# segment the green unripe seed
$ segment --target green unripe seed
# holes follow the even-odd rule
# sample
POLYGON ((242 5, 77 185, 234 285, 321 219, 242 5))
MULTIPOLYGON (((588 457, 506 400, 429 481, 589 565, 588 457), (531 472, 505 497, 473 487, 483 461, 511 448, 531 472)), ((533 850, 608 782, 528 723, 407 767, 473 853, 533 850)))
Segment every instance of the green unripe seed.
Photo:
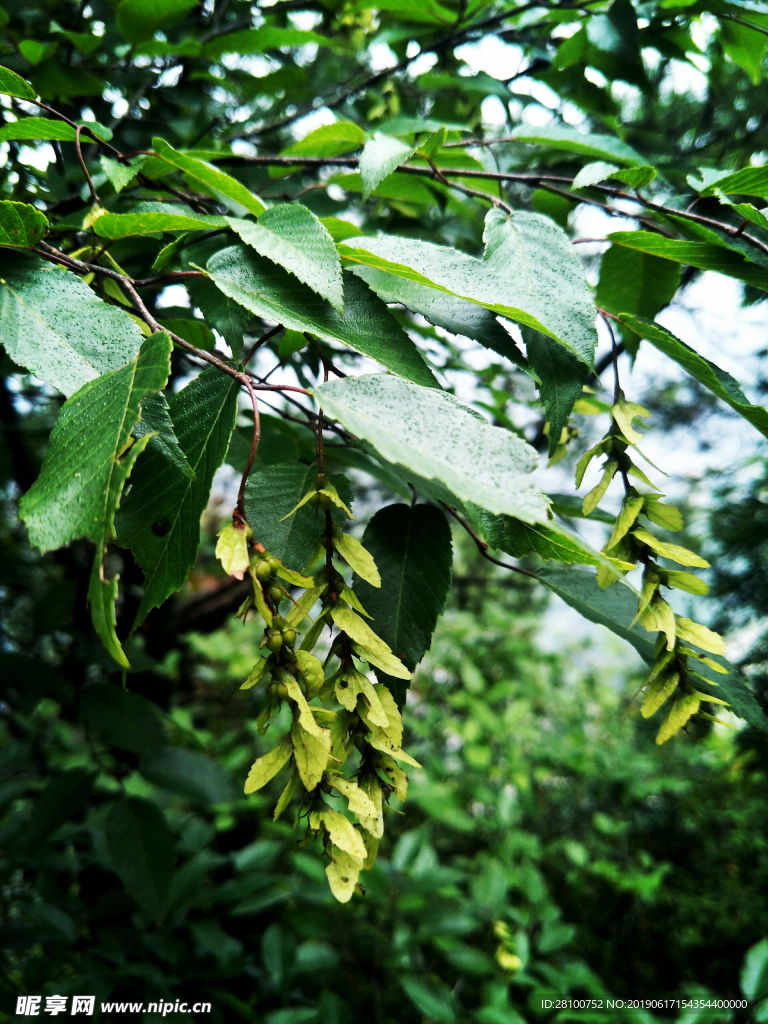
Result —
POLYGON ((270 684, 268 691, 268 695, 270 699, 279 701, 287 699, 288 693, 287 687, 284 683, 274 682, 270 684))
POLYGON ((273 617, 272 623, 273 629, 282 630, 286 626, 286 622, 284 618, 278 614, 273 617))
POLYGON ((282 637, 283 641, 287 646, 292 648, 295 643, 297 634, 295 629, 289 627, 282 630, 282 637))
POLYGON ((285 595, 284 591, 282 587, 276 584, 269 587, 269 595, 273 602, 277 603, 284 599, 285 595))
POLYGON ((257 564, 255 572, 258 580, 263 583, 268 582, 273 576, 272 570, 267 560, 262 560, 257 564))
POLYGON ((314 485, 314 489, 318 491, 326 488, 329 482, 328 478, 325 474, 321 473, 316 476, 314 485))
POLYGON ((317 497, 318 497, 318 503, 321 508, 326 509, 330 508, 333 503, 329 495, 323 493, 319 493, 317 497))
POLYGON ((273 653, 277 653, 283 646, 283 640, 281 634, 278 632, 269 633, 267 640, 267 646, 273 653))
POLYGON ((279 559, 271 555, 266 561, 272 572, 275 573, 282 568, 282 564, 279 559))

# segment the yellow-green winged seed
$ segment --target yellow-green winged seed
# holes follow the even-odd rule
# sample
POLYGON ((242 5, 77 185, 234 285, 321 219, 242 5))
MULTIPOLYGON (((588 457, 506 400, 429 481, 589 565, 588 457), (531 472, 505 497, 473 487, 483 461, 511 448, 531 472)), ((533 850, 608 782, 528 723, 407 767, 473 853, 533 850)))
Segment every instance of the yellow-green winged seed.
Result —
POLYGON ((331 741, 331 733, 326 729, 319 729, 319 736, 308 732, 302 728, 299 721, 294 719, 291 730, 291 737, 296 765, 301 779, 306 789, 310 792, 315 789, 327 767, 330 755, 331 741))
POLYGON ((664 674, 657 676, 646 688, 641 708, 641 714, 643 718, 649 718, 662 706, 675 690, 679 682, 679 675, 675 671, 668 675, 664 674))
POLYGON ((342 850, 332 846, 331 854, 332 860, 326 868, 326 873, 332 893, 339 902, 345 903, 350 900, 355 890, 362 867, 363 861, 355 858, 342 850))
POLYGON ((725 642, 720 635, 704 626, 685 617, 676 617, 677 634, 681 640, 687 641, 713 654, 725 656, 726 650, 725 642))
POLYGON ((342 531, 338 526, 334 523, 333 536, 333 545, 350 566, 355 573, 372 586, 381 588, 381 578, 373 558, 360 541, 342 531))
POLYGON ((695 692, 686 695, 677 700, 671 707, 657 735, 656 740, 657 745, 663 744, 678 732, 699 709, 700 699, 699 695, 695 692))
POLYGON ((286 734, 272 750, 255 761, 250 770, 244 788, 246 794, 252 793, 260 789, 265 785, 277 774, 290 758, 293 751, 291 736, 286 734))

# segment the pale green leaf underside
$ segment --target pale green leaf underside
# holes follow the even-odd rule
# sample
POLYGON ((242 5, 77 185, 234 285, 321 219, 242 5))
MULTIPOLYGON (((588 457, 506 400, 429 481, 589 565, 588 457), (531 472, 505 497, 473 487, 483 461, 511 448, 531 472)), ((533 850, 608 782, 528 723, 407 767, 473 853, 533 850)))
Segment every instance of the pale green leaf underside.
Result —
POLYGON ((344 316, 281 268, 246 248, 237 246, 220 251, 209 259, 207 269, 212 280, 222 292, 259 316, 273 320, 293 330, 310 332, 327 341, 340 342, 374 359, 393 372, 425 386, 438 386, 419 351, 378 297, 353 275, 344 275, 344 316))
POLYGON ((412 155, 415 151, 415 146, 410 146, 391 136, 377 134, 365 144, 358 165, 363 187, 363 197, 366 201, 379 184, 383 181, 412 155))
MULTIPOLYGON (((654 635, 645 631, 641 625, 630 626, 636 615, 638 604, 637 595, 621 581, 605 591, 598 586, 596 576, 588 571, 579 569, 546 569, 537 572, 539 580, 587 619, 604 626, 631 644, 649 665, 655 660, 654 635)), ((728 676, 718 673, 697 662, 696 671, 710 680, 713 695, 728 700, 734 713, 762 730, 768 731, 768 720, 742 677, 722 659, 717 657, 717 661, 729 668, 728 676)))
POLYGON ((295 203, 284 203, 268 209, 256 223, 243 219, 230 218, 230 226, 244 242, 263 256, 280 265, 322 297, 328 300, 339 312, 343 312, 343 284, 340 258, 330 234, 314 214, 303 205, 295 203))
POLYGON ((574 352, 585 363, 591 366, 596 342, 595 313, 581 266, 564 233, 548 217, 517 211, 512 219, 493 209, 486 219, 486 256, 480 260, 453 249, 418 240, 389 236, 352 238, 338 247, 343 260, 365 264, 479 304, 497 313, 541 331, 559 341, 574 352))
POLYGON ((629 166, 639 166, 645 163, 644 158, 629 146, 614 136, 584 133, 568 128, 552 126, 548 127, 532 127, 522 124, 512 131, 511 138, 518 142, 539 145, 552 149, 576 153, 599 159, 603 159, 629 166))
POLYGON ((422 388, 389 376, 368 375, 329 382, 320 386, 316 393, 321 406, 355 435, 369 441, 385 459, 412 471, 427 480, 438 480, 462 501, 470 501, 498 514, 507 513, 529 522, 546 522, 549 501, 530 476, 537 463, 537 455, 532 447, 506 430, 493 426, 449 394, 433 389, 422 388))
POLYGON ((144 594, 134 625, 134 630, 150 611, 182 586, 195 562, 200 543, 200 519, 207 504, 214 474, 224 460, 234 427, 239 384, 232 378, 211 367, 172 397, 169 404, 172 424, 180 447, 196 479, 191 479, 172 467, 158 452, 148 449, 134 471, 131 491, 115 519, 118 543, 131 549, 145 574, 144 594))
POLYGON ((729 405, 764 435, 768 437, 768 410, 762 406, 751 404, 733 377, 718 366, 696 352, 661 325, 653 323, 641 317, 636 317, 625 313, 620 316, 620 321, 679 364, 692 376, 729 405))
POLYGON ((0 253, 0 337, 10 357, 17 363, 68 396, 101 374, 125 365, 134 357, 144 337, 138 325, 126 312, 104 302, 74 274, 27 255, 0 253))

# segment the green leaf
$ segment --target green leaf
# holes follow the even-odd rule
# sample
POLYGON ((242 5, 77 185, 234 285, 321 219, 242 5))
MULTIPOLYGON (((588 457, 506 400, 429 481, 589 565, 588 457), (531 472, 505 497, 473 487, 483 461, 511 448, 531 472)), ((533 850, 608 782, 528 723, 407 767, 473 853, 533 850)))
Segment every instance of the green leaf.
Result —
POLYGON ((31 815, 24 829, 22 843, 27 849, 34 851, 57 829, 75 815, 87 800, 95 779, 93 772, 81 767, 54 774, 42 794, 35 801, 31 815))
POLYGON ((422 979, 414 975, 404 975, 399 981, 408 996, 422 1014, 440 1024, 455 1024, 457 1019, 451 990, 443 981, 422 979))
POLYGON ((118 544, 131 549, 145 574, 144 593, 133 627, 134 631, 149 612, 182 586, 195 562, 200 543, 200 518, 207 505, 214 473, 224 460, 234 426, 239 386, 235 380, 214 368, 207 370, 171 398, 169 405, 171 419, 180 447, 196 477, 192 480, 180 470, 171 468, 167 460, 151 449, 147 451, 137 467, 131 490, 116 519, 118 544))
POLYGON ((146 397, 141 403, 141 417, 134 427, 133 431, 134 437, 138 438, 150 433, 149 448, 156 451, 184 476, 193 480, 195 475, 181 449, 173 428, 168 405, 164 392, 159 392, 146 397))
POLYGON ((204 48, 204 56, 216 59, 228 53, 243 55, 261 54, 265 51, 285 47, 291 48, 308 45, 334 46, 334 40, 312 31, 293 28, 264 25, 258 28, 226 33, 207 42, 204 48))
POLYGON ((4 67, 0 67, 0 94, 16 97, 21 99, 34 101, 36 98, 36 93, 28 83, 13 71, 4 67))
POLYGON ((523 329, 529 366, 538 378, 540 399, 544 405, 546 417, 549 424, 549 456, 554 455, 574 404, 581 394, 589 372, 588 366, 562 345, 537 331, 523 329))
MULTIPOLYGON (((681 268, 678 264, 638 250, 612 245, 603 255, 600 266, 600 274, 595 297, 596 305, 614 314, 628 313, 652 320, 672 299, 676 293, 680 283, 681 268)), ((638 343, 626 326, 621 326, 622 336, 630 351, 636 351, 638 343)))
POLYGON ((759 84, 763 76, 762 71, 765 54, 768 47, 768 38, 764 32, 739 22, 722 19, 720 23, 720 42, 724 52, 731 60, 746 72, 755 87, 759 84))
POLYGON ((554 126, 542 127, 533 127, 521 125, 513 130, 510 137, 518 142, 539 145, 552 149, 581 154, 597 159, 602 159, 628 166, 637 166, 644 165, 646 161, 636 151, 614 136, 583 133, 575 129, 554 126))
POLYGON ((317 397, 322 407, 354 434, 370 442, 385 459, 408 469, 429 481, 438 480, 460 499, 474 502, 493 512, 510 514, 529 522, 547 521, 548 500, 529 476, 537 464, 537 455, 532 447, 506 430, 491 425, 451 395, 431 388, 423 388, 392 377, 368 375, 329 382, 317 388, 317 397))
POLYGON ((718 199, 722 204, 730 207, 743 218, 759 227, 768 230, 768 209, 758 210, 751 204, 747 203, 735 203, 719 190, 716 193, 718 199))
POLYGON ((270 261, 242 247, 230 247, 217 253, 208 260, 207 268, 212 280, 222 292, 259 316, 276 321, 293 330, 310 332, 327 341, 340 342, 376 360, 392 372, 426 386, 436 386, 436 382, 419 351, 383 303, 354 275, 344 275, 344 316, 289 274, 270 261))
MULTIPOLYGON (((27 117, 5 125, 0 130, 0 142, 22 140, 76 141, 76 129, 63 121, 39 117, 27 117)), ((83 123, 97 134, 108 133, 108 130, 92 122, 83 123)), ((81 132, 81 143, 93 143, 94 141, 87 132, 81 132)))
POLYGON ((415 151, 415 146, 408 145, 393 137, 377 133, 364 146, 358 165, 363 187, 363 199, 367 200, 378 185, 382 182, 402 164, 406 162, 415 151))
POLYGON ((320 157, 331 157, 338 156, 359 148, 365 143, 366 137, 364 130, 353 122, 345 121, 340 121, 332 124, 324 125, 310 132, 306 136, 283 151, 283 155, 310 155, 320 157))
POLYGON ((144 437, 130 446, 130 433, 138 419, 141 399, 165 386, 170 370, 170 338, 162 332, 149 337, 135 358, 126 367, 110 372, 87 384, 64 404, 53 430, 40 476, 20 502, 20 515, 29 530, 30 542, 44 552, 60 547, 79 537, 87 537, 96 543, 96 552, 88 595, 97 632, 116 661, 124 667, 129 665, 115 634, 114 607, 117 581, 104 578, 103 563, 107 545, 114 535, 113 522, 123 488, 135 461, 150 438, 144 437))
POLYGON ((282 203, 267 210, 257 223, 241 219, 230 219, 230 225, 243 241, 262 255, 291 273, 315 292, 330 302, 339 312, 343 312, 343 288, 341 262, 331 236, 315 215, 303 205, 296 203, 282 203))
POLYGON ((265 204, 240 182, 226 173, 199 159, 174 149, 162 138, 153 138, 152 142, 155 153, 161 158, 183 173, 198 186, 202 185, 204 189, 210 191, 214 197, 222 200, 229 205, 234 204, 237 213, 243 209, 257 216, 265 210, 265 204))
POLYGON ((75 275, 26 254, 0 253, 0 318, 3 324, 2 343, 13 360, 68 396, 101 374, 125 365, 134 357, 144 339, 141 329, 127 313, 104 302, 75 275), (76 307, 77 317, 71 314, 76 307))
POLYGON ((705 179, 705 185, 700 191, 701 196, 710 196, 715 194, 719 191, 726 194, 734 194, 768 198, 768 165, 760 165, 760 166, 748 167, 730 174, 721 172, 712 180, 705 179))
POLYGON ((349 268, 355 275, 363 279, 382 300, 388 303, 401 303, 413 312, 421 315, 434 325, 476 341, 514 363, 525 368, 526 364, 525 358, 513 339, 493 314, 484 307, 419 283, 369 266, 360 265, 349 268))
POLYGON ((107 845, 114 869, 130 894, 149 917, 157 921, 163 918, 167 903, 175 860, 175 849, 173 836, 162 812, 153 802, 134 796, 129 796, 113 804, 106 825, 107 845))
MULTIPOLYGON (((188 278, 185 283, 193 304, 202 310, 205 321, 221 334, 231 349, 235 359, 240 358, 245 331, 253 318, 251 312, 238 302, 226 295, 210 279, 202 278, 188 278)), ((217 241, 213 239, 207 242, 198 243, 185 249, 182 260, 183 270, 193 269, 198 265, 204 266, 207 260, 216 249, 217 241)))
MULTIPOLYGON (((295 464, 275 464, 251 473, 245 490, 245 511, 255 541, 262 544, 270 553, 281 560, 288 568, 298 571, 304 569, 317 548, 325 528, 324 512, 313 509, 309 504, 303 505, 293 516, 283 519, 312 486, 317 474, 316 468, 295 464)), ((352 496, 350 484, 344 477, 332 476, 332 481, 346 503, 351 503, 352 496)), ((331 511, 335 522, 344 523, 346 516, 334 507, 331 511)))
POLYGON ((93 223, 93 231, 102 238, 115 239, 154 233, 167 233, 214 228, 227 228, 228 218, 218 216, 197 214, 181 206, 157 203, 144 203, 136 212, 123 214, 105 213, 95 219, 93 223))
POLYGON ((0 246, 9 246, 19 248, 33 248, 40 239, 44 237, 48 229, 48 221, 44 214, 31 205, 23 203, 10 201, 0 201, 0 246))
POLYGON ((552 560, 570 564, 579 564, 606 568, 612 560, 594 550, 578 536, 554 524, 527 524, 507 516, 494 517, 480 509, 473 509, 473 518, 482 529, 483 534, 491 547, 505 552, 519 559, 532 552, 547 560, 552 560))
POLYGON ((595 313, 582 268, 565 233, 546 216, 519 211, 509 218, 503 212, 493 209, 487 214, 485 225, 486 250, 482 261, 456 250, 413 239, 390 236, 353 238, 338 247, 343 260, 365 264, 474 302, 553 337, 569 348, 587 365, 591 365, 596 342, 595 313))
POLYGON ((648 341, 683 367, 688 373, 734 409, 764 435, 768 437, 768 410, 761 406, 751 404, 731 375, 697 353, 665 328, 641 317, 626 315, 619 317, 622 323, 648 341))
MULTIPOLYGON (((355 580, 354 591, 372 618, 372 627, 409 670, 413 671, 429 648, 437 621, 443 610, 451 581, 452 551, 451 532, 443 512, 433 505, 419 504, 412 506, 397 503, 381 508, 369 521, 363 536, 363 543, 375 560, 381 577, 381 587, 377 589, 361 579, 355 580)), ((400 706, 404 704, 406 684, 382 674, 382 679, 395 695, 400 706)))
POLYGON ((144 777, 155 785, 199 803, 210 804, 226 803, 236 798, 236 790, 229 774, 219 762, 197 751, 171 746, 164 746, 144 752, 139 763, 139 770, 144 777))
POLYGON ((260 789, 270 781, 282 768, 288 761, 294 752, 290 734, 286 734, 274 748, 254 762, 249 771, 244 788, 245 793, 249 794, 260 789))
POLYGON ((131 184, 141 170, 142 166, 146 159, 144 155, 135 158, 127 165, 102 155, 100 159, 101 168, 117 194, 131 184))
POLYGON ((117 28, 124 38, 133 43, 149 38, 160 28, 179 20, 192 8, 196 5, 196 0, 123 0, 117 8, 116 19, 117 28))
POLYGON ((80 710, 89 729, 96 733, 109 744, 123 750, 139 753, 162 745, 164 741, 164 732, 159 709, 155 703, 118 685, 102 684, 92 684, 84 687, 80 700, 80 710))
POLYGON ((756 1001, 768 994, 768 939, 763 939, 749 950, 745 957, 740 977, 741 990, 748 1000, 756 1001))
POLYGON ((216 341, 214 333, 203 320, 196 318, 167 319, 158 320, 162 327, 188 341, 196 347, 206 351, 211 351, 215 349, 216 341))
POLYGON ((98 543, 105 543, 111 528, 110 504, 113 512, 122 486, 120 458, 129 442, 131 430, 138 419, 140 399, 163 388, 170 370, 170 339, 163 333, 149 337, 135 358, 125 367, 110 372, 86 385, 64 404, 54 427, 40 475, 20 503, 20 514, 28 528, 32 545, 45 552, 64 546, 76 538, 87 537, 98 543), (118 486, 117 495, 109 493, 118 486))
MULTIPOLYGON (((632 625, 637 613, 638 595, 621 581, 609 589, 600 589, 595 574, 579 569, 565 569, 545 568, 536 574, 540 581, 588 620, 604 626, 633 646, 647 664, 652 665, 656 660, 656 647, 653 636, 638 624, 632 625)), ((721 664, 728 670, 728 675, 720 674, 699 661, 696 668, 718 695, 727 699, 735 713, 759 729, 768 732, 768 720, 743 677, 726 661, 721 664)))
POLYGON ((749 263, 738 253, 723 247, 708 242, 673 239, 651 232, 643 231, 614 232, 607 236, 610 241, 617 245, 654 255, 667 260, 692 266, 702 270, 715 271, 744 281, 763 291, 768 291, 768 269, 749 263))

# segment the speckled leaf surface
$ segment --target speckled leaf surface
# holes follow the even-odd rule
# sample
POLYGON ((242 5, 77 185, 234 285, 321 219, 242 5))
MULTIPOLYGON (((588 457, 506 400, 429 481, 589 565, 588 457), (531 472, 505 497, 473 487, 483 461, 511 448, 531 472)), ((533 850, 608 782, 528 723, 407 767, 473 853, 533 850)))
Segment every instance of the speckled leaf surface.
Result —
POLYGON ((416 146, 410 146, 392 136, 377 134, 365 144, 359 162, 359 171, 363 186, 363 199, 367 200, 379 184, 383 181, 412 155, 415 151, 416 146))
POLYGON ((491 210, 486 219, 484 237, 486 245, 484 258, 480 260, 459 251, 419 240, 390 236, 352 238, 338 247, 343 260, 349 263, 361 263, 471 301, 551 336, 571 350, 583 362, 591 367, 596 343, 595 312, 582 268, 564 232, 548 218, 537 214, 516 211, 512 218, 497 210, 491 210))
POLYGON ((340 342, 373 359, 392 372, 426 386, 438 386, 418 349, 399 325, 384 303, 361 281, 351 274, 343 275, 344 293, 344 315, 340 315, 330 304, 271 261, 241 246, 233 246, 214 254, 206 265, 212 280, 222 292, 259 316, 275 321, 290 329, 310 332, 328 341, 340 342))
POLYGON ((546 522, 549 500, 531 478, 538 461, 537 453, 529 444, 502 428, 493 426, 451 395, 438 390, 422 388, 389 376, 367 375, 330 381, 317 389, 316 395, 323 409, 356 435, 370 442, 385 459, 412 471, 427 480, 437 480, 463 501, 473 502, 497 514, 506 513, 528 522, 546 522))
POLYGON ((103 373, 125 366, 136 355, 144 336, 137 323, 124 311, 103 301, 75 275, 29 255, 16 253, 0 253, 0 336, 8 354, 14 361, 68 396, 103 373))
POLYGON ((343 309, 343 288, 341 262, 333 240, 327 230, 313 213, 299 203, 282 203, 267 210, 257 222, 244 219, 230 218, 230 225, 243 241, 263 256, 280 265, 326 300, 341 313, 343 309))

